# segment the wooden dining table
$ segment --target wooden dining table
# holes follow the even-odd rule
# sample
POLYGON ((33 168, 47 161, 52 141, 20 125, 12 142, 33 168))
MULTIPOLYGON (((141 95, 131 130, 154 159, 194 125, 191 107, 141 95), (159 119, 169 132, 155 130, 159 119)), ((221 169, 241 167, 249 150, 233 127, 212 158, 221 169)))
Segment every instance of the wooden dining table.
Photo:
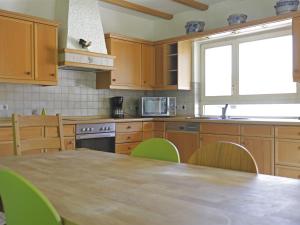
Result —
POLYGON ((0 167, 10 168, 25 177, 40 189, 52 203, 62 218, 65 225, 300 225, 300 181, 292 179, 279 177, 246 173, 220 169, 146 159, 84 149, 79 151, 68 151, 51 154, 4 158, 0 160, 0 167))

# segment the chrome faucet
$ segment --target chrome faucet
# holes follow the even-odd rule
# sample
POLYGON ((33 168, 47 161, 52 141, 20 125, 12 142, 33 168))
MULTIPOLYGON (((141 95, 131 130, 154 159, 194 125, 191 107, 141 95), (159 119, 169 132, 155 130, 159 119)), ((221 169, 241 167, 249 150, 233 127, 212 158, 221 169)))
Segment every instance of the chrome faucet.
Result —
POLYGON ((222 114, 221 118, 224 119, 228 118, 227 117, 226 114, 228 106, 228 104, 225 104, 225 107, 222 108, 222 114))

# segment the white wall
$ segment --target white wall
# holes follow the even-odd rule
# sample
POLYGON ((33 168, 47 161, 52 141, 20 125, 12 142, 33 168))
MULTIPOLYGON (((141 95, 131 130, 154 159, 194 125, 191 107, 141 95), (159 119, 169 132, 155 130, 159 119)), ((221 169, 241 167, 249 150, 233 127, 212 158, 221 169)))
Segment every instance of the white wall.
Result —
MULTIPOLYGON (((153 36, 154 21, 152 20, 116 11, 99 6, 99 9, 105 33, 110 32, 117 33, 140 38, 152 40, 154 35, 153 36)), ((55 0, 0 0, 0 9, 18 12, 40 17, 48 19, 55 19, 55 0)))
POLYGON ((203 12, 195 10, 192 10, 177 14, 172 21, 158 20, 155 21, 154 30, 154 38, 155 40, 171 37, 177 36, 185 34, 185 29, 184 27, 187 21, 194 20, 201 20, 206 22, 205 29, 210 29, 220 27, 227 25, 227 19, 229 15, 236 13, 244 13, 248 15, 248 20, 263 18, 275 15, 275 11, 274 6, 277 0, 229 0, 213 5, 212 4, 207 11, 203 12))
POLYGON ((154 36, 153 32, 154 28, 154 21, 152 20, 139 17, 125 13, 102 7, 99 7, 101 17, 104 31, 106 33, 110 32, 120 34, 126 35, 132 37, 140 38, 145 39, 152 40, 154 36))

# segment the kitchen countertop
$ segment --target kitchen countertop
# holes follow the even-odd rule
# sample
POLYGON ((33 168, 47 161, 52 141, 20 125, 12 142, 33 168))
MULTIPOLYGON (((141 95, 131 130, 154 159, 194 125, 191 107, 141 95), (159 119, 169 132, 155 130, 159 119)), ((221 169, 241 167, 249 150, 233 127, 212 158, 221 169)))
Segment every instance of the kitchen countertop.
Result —
MULTIPOLYGON (((294 119, 270 119, 264 118, 236 119, 220 120, 222 119, 207 119, 191 117, 186 117, 180 116, 182 117, 160 118, 132 118, 116 119, 104 117, 92 116, 78 116, 74 117, 70 116, 63 117, 63 124, 79 124, 94 123, 113 122, 117 123, 122 122, 131 122, 154 121, 177 122, 191 122, 214 123, 237 124, 250 124, 273 125, 281 125, 300 126, 300 120, 294 119)), ((11 119, 9 118, 2 118, 0 121, 0 127, 8 127, 12 126, 11 119)))

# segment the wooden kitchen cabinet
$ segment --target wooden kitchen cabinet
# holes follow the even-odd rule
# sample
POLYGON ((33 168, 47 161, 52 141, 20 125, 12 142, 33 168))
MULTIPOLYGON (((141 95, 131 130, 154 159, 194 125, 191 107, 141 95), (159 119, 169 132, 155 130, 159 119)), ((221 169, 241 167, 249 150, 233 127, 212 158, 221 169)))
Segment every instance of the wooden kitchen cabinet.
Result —
POLYGON ((0 79, 17 80, 34 80, 34 51, 33 47, 34 43, 33 32, 33 22, 26 21, 18 19, 2 16, 0 16, 0 41, 1 45, 0 58, 0 79))
POLYGON ((292 178, 300 178, 300 126, 276 126, 275 129, 275 175, 280 176, 284 176, 292 178))
POLYGON ((247 148, 254 158, 257 164, 259 173, 267 174, 270 175, 274 175, 274 127, 267 125, 245 125, 241 124, 241 145, 247 148))
POLYGON ((163 122, 143 122, 143 140, 146 140, 152 138, 164 138, 165 136, 165 129, 164 127, 165 123, 163 122))
POLYGON ((96 87, 99 89, 142 89, 141 85, 141 81, 142 77, 141 75, 142 67, 142 44, 138 42, 129 40, 120 39, 115 37, 111 37, 110 35, 106 35, 106 44, 109 54, 116 57, 115 62, 115 70, 112 71, 100 72, 97 74, 97 78, 96 87))
POLYGON ((155 85, 155 48, 153 45, 143 44, 142 45, 142 59, 141 57, 142 63, 142 69, 141 73, 142 85, 143 89, 148 89, 146 88, 152 89, 155 85))
POLYGON ((35 80, 40 81, 48 82, 52 82, 56 83, 57 81, 57 27, 51 26, 50 25, 35 23, 35 56, 36 60, 35 67, 35 80))
POLYGON ((253 137, 242 136, 241 139, 241 145, 245 147, 251 153, 257 164, 259 173, 271 175, 274 175, 274 140, 273 138, 253 137))
POLYGON ((195 151, 200 147, 199 137, 199 133, 197 132, 184 132, 170 131, 166 131, 166 139, 167 139, 173 143, 177 148, 179 152, 180 156, 180 162, 185 163, 187 163, 190 158, 195 151))
POLYGON ((143 122, 126 122, 124 123, 116 123, 116 131, 115 148, 115 152, 119 154, 125 154, 130 155, 132 150, 143 140, 143 122))
POLYGON ((172 44, 157 45, 155 51, 156 49, 156 89, 161 90, 191 90, 192 66, 192 41, 179 41, 181 42, 170 43, 172 44))
POLYGON ((54 22, 16 13, 0 10, 0 41, 1 45, 0 58, 0 82, 11 83, 37 84, 46 85, 56 85, 57 83, 57 35, 57 28, 58 24, 54 22))

